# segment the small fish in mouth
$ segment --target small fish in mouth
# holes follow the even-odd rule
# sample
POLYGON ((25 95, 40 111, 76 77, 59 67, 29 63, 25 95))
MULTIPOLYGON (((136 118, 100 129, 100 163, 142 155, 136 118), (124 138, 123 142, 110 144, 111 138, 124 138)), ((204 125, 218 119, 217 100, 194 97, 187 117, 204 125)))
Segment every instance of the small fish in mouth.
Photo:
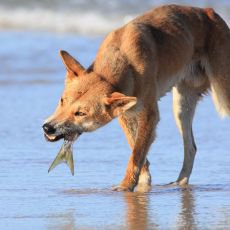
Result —
POLYGON ((56 157, 50 166, 48 170, 49 173, 52 169, 53 169, 59 164, 64 162, 65 163, 67 164, 73 176, 74 174, 74 169, 73 152, 73 145, 74 141, 71 141, 64 139, 64 142, 61 148, 56 157))

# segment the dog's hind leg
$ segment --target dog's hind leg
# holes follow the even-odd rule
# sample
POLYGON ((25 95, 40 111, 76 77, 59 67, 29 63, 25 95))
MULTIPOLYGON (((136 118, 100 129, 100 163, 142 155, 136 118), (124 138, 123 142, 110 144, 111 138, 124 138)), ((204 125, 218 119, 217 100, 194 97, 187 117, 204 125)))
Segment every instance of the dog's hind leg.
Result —
MULTIPOLYGON (((137 127, 138 125, 137 120, 135 116, 129 116, 124 114, 119 117, 119 122, 125 134, 131 149, 133 150, 136 136, 137 132, 137 127)), ((138 182, 138 184, 136 187, 136 191, 148 191, 151 187, 151 175, 149 170, 149 166, 150 164, 147 158, 146 158, 145 162, 141 170, 138 182)))
POLYGON ((183 185, 188 183, 192 170, 196 152, 196 145, 194 139, 192 127, 192 123, 197 103, 201 97, 203 93, 207 90, 208 84, 198 88, 196 88, 190 84, 182 80, 177 86, 173 88, 173 109, 174 115, 178 129, 183 138, 184 150, 184 159, 182 168, 178 178, 176 182, 171 184, 178 185, 183 185))

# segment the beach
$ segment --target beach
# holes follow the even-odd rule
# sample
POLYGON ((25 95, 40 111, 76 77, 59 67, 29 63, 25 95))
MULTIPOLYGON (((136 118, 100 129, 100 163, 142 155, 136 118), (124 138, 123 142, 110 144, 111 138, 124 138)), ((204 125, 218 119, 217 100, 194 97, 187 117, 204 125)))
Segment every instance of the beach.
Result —
MULTIPOLYGON (((118 11, 118 15, 111 15, 112 23, 102 27, 90 33, 90 24, 84 31, 78 28, 64 30, 59 27, 39 27, 32 29, 28 26, 16 26, 11 23, 8 29, 2 26, 0 33, 0 78, 1 118, 0 135, 1 144, 0 151, 0 229, 81 229, 190 229, 228 229, 230 225, 230 159, 229 148, 230 122, 229 118, 221 119, 215 110, 211 97, 207 95, 199 104, 195 116, 193 128, 198 150, 189 186, 181 187, 165 186, 170 182, 175 181, 181 168, 183 159, 183 148, 182 141, 174 121, 172 111, 172 94, 167 94, 159 103, 161 120, 157 129, 157 139, 150 149, 149 158, 153 184, 151 190, 146 193, 134 193, 112 192, 111 187, 122 181, 130 153, 130 149, 121 128, 116 120, 94 132, 82 135, 74 145, 75 176, 72 176, 66 165, 61 164, 48 174, 48 169, 63 141, 52 143, 46 142, 43 136, 42 125, 44 121, 55 109, 64 87, 65 69, 58 53, 60 49, 67 50, 81 62, 85 67, 89 66, 94 59, 98 48, 106 33, 138 13, 137 9, 133 10, 128 4, 129 13, 125 19, 125 9, 118 11), (122 20, 115 22, 118 16, 122 15, 122 20)), ((220 8, 229 13, 229 6, 228 1, 224 1, 220 8)), ((0 3, 0 10, 8 7, 0 3)), ((228 18, 230 14, 224 14, 224 19, 228 18)), ((146 6, 151 5, 151 1, 147 1, 146 6)), ((83 12, 85 5, 79 10, 83 12)), ((72 24, 68 24, 67 28, 71 28, 72 24)))

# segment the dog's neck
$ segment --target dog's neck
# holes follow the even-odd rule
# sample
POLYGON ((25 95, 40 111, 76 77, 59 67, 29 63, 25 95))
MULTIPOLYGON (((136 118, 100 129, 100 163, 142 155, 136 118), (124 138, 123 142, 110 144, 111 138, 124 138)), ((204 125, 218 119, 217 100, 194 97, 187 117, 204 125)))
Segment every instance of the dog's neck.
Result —
POLYGON ((113 46, 107 46, 106 48, 100 49, 100 50, 97 55, 95 62, 91 65, 90 69, 102 78, 113 86, 115 90, 123 93, 131 95, 133 90, 133 80, 132 75, 133 75, 130 69, 129 65, 125 56, 121 53, 120 49, 113 46))

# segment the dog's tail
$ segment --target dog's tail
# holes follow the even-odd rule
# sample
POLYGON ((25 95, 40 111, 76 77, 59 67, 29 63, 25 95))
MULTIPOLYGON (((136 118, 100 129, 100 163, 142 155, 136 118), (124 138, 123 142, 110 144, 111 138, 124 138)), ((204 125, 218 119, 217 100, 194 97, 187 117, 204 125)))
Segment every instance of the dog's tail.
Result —
POLYGON ((221 116, 222 117, 230 116, 230 78, 229 76, 229 81, 225 83, 229 85, 227 87, 224 82, 212 81, 211 83, 211 87, 212 97, 216 108, 218 112, 221 116))
POLYGON ((212 10, 207 8, 207 14, 211 22, 211 29, 210 40, 208 45, 209 51, 208 56, 209 72, 208 76, 210 81, 212 97, 216 108, 219 113, 223 117, 230 116, 230 30, 228 26, 221 17, 212 10))

